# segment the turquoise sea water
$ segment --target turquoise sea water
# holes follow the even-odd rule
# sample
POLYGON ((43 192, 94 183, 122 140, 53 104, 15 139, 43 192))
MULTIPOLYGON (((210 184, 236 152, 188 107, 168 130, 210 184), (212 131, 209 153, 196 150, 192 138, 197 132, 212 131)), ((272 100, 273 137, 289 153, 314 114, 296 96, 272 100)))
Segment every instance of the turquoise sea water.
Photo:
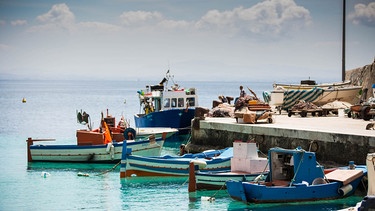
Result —
MULTIPOLYGON (((0 210, 301 210, 335 210, 354 205, 362 199, 362 195, 354 196, 340 200, 322 201, 311 203, 267 204, 246 204, 232 200, 225 190, 217 191, 201 191, 190 195, 187 190, 187 178, 131 178, 124 180, 119 180, 119 168, 109 171, 114 166, 110 164, 77 164, 33 163, 28 165, 26 153, 26 141, 27 137, 38 138, 53 138, 57 140, 47 144, 75 144, 75 130, 85 127, 76 122, 76 110, 83 110, 90 114, 94 128, 99 125, 100 111, 106 113, 106 109, 118 119, 123 114, 133 127, 133 114, 138 112, 138 100, 136 91, 144 87, 147 82, 137 81, 131 82, 109 81, 0 81, 0 107, 1 111, 0 126, 0 163, 0 210), (215 197, 213 203, 203 199, 207 197, 215 197), (77 173, 87 173, 89 177, 80 177, 77 173), (22 104, 22 98, 26 98, 27 102, 22 104)), ((212 100, 216 100, 218 95, 226 95, 236 97, 239 93, 239 85, 249 86, 260 98, 263 90, 268 90, 272 88, 272 82, 180 82, 185 88, 196 87, 200 98, 199 102, 200 106, 211 108, 212 100)), ((170 154, 177 153, 176 143, 166 143, 162 154, 170 154)), ((149 84, 159 83, 155 81, 149 84)))

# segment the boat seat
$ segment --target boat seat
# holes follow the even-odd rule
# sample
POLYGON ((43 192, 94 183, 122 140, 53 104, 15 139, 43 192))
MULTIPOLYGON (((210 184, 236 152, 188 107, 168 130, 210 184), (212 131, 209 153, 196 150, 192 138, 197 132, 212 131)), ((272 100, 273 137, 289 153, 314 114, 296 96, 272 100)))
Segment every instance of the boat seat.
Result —
POLYGON ((315 178, 312 183, 312 185, 326 184, 327 182, 325 179, 321 178, 315 178))

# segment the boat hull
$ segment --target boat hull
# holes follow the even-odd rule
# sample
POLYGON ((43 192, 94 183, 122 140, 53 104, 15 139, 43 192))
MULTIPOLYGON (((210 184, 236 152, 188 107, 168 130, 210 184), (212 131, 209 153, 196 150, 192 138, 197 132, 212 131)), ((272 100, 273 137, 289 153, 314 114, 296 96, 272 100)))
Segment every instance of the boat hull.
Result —
POLYGON ((274 186, 270 184, 265 185, 265 184, 237 181, 226 181, 227 190, 229 194, 233 199, 246 202, 263 203, 297 202, 298 201, 312 201, 321 200, 342 198, 353 194, 357 188, 364 175, 366 175, 367 171, 365 167, 362 168, 363 174, 347 184, 339 181, 330 181, 329 183, 319 184, 294 183, 291 186, 287 184, 283 186, 279 185, 274 186))
MULTIPOLYGON (((315 105, 320 106, 321 106, 327 103, 332 102, 336 100, 347 102, 353 104, 357 103, 359 91, 363 88, 359 86, 355 86, 353 87, 349 87, 329 89, 323 89, 323 93, 316 97, 314 97, 311 101, 307 98, 305 99, 300 96, 295 96, 297 97, 293 98, 293 102, 297 102, 299 100, 303 100, 314 103, 315 105)), ((303 91, 307 92, 309 90, 300 90, 296 89, 294 90, 275 90, 271 91, 271 97, 269 103, 272 106, 281 106, 285 109, 289 108, 282 105, 286 103, 285 100, 290 96, 289 92, 303 91)))
MULTIPOLYGON (((31 145, 29 148, 31 156, 31 161, 50 162, 71 162, 104 163, 118 163, 121 159, 123 145, 122 142, 115 142, 115 143, 95 145, 50 145, 31 145)), ((153 143, 147 140, 141 141, 127 141, 128 148, 131 148, 133 153, 137 155, 144 156, 156 156, 160 155, 162 147, 164 144, 164 140, 158 139, 153 143)))
POLYGON ((198 166, 201 171, 226 171, 230 170, 231 163, 231 159, 233 156, 233 150, 234 149, 230 148, 225 150, 214 150, 206 151, 201 153, 193 154, 186 154, 183 156, 171 156, 169 155, 153 157, 147 157, 132 155, 125 155, 121 161, 120 178, 124 178, 132 176, 178 176, 189 177, 189 167, 190 163, 194 162, 194 164, 198 166), (218 156, 216 155, 221 154, 218 156))
POLYGON ((230 158, 221 158, 209 160, 205 159, 170 159, 149 159, 142 157, 129 156, 127 161, 126 172, 126 177, 137 175, 135 176, 183 176, 187 177, 189 174, 189 165, 192 160, 199 161, 207 163, 207 166, 201 171, 213 171, 230 170, 230 158))
POLYGON ((195 108, 189 108, 187 109, 173 109, 154 112, 144 115, 137 114, 134 116, 135 124, 137 128, 156 127, 168 127, 178 129, 178 134, 181 135, 189 133, 191 126, 191 122, 194 117, 195 113, 195 108))
POLYGON ((250 182, 257 178, 260 181, 264 181, 264 180, 268 174, 268 173, 261 174, 259 173, 255 173, 249 174, 251 173, 237 172, 226 171, 216 172, 203 172, 199 171, 195 173, 196 183, 196 190, 213 190, 226 189, 226 187, 225 183, 230 180, 246 182, 250 182))

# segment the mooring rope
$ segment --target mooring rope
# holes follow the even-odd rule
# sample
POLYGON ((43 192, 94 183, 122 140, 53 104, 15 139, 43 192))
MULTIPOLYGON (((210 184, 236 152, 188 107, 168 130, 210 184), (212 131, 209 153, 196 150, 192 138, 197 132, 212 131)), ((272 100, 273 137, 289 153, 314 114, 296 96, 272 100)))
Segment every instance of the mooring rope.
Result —
POLYGON ((117 166, 121 164, 121 161, 116 164, 110 169, 95 175, 95 176, 99 176, 107 173, 114 170, 114 168, 115 170, 117 166))
POLYGON ((189 177, 180 185, 181 186, 176 189, 178 190, 179 189, 189 181, 189 177))
POLYGON ((218 189, 211 197, 210 196, 208 200, 210 201, 215 198, 216 195, 219 191, 223 189, 223 187, 227 184, 225 183, 219 188, 221 189, 218 189))
POLYGON ((328 177, 327 179, 325 172, 324 174, 324 168, 317 160, 316 162, 319 166, 324 176, 324 180, 328 183, 329 183, 328 177))

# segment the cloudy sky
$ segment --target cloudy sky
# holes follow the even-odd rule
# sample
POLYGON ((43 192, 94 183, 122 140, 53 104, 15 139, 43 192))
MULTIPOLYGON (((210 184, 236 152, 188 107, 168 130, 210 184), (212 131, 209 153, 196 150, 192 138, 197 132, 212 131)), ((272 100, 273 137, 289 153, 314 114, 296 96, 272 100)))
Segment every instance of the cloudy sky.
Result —
MULTIPOLYGON (((104 1, 94 0, 66 1, 44 0, 1 0, 0 8, 0 79, 78 79, 139 80, 160 79, 167 69, 171 70, 177 80, 261 80, 282 82, 310 78, 323 82, 341 81, 342 55, 342 0, 266 0, 262 1, 248 0, 110 0, 104 1)), ((346 0, 346 69, 349 70, 373 63, 375 55, 375 1, 363 0, 346 0)))

